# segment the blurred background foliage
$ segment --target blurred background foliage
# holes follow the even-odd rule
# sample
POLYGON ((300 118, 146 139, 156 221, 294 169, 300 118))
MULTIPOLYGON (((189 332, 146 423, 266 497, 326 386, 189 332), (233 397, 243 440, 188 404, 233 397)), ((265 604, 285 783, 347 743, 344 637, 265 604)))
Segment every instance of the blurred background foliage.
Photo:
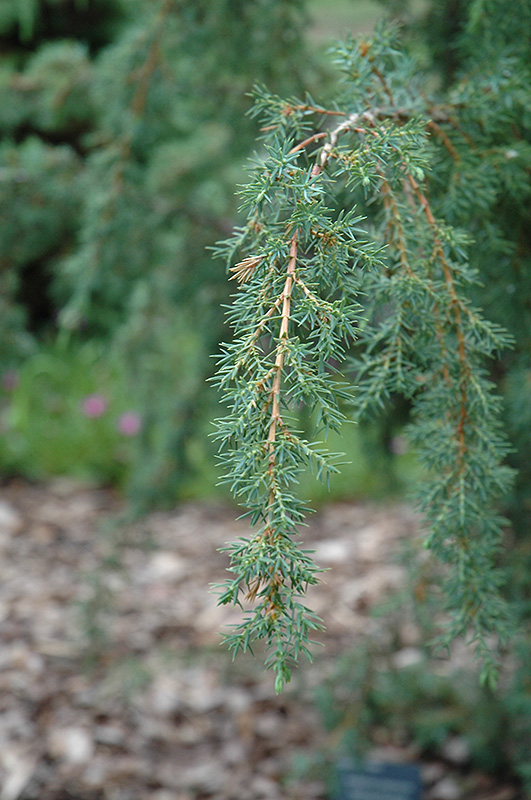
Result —
MULTIPOLYGON (((2 470, 37 476, 71 472, 122 485, 141 507, 174 501, 193 492, 194 476, 213 461, 206 435, 215 400, 205 385, 222 332, 222 304, 229 297, 223 267, 212 259, 207 247, 229 232, 237 217, 234 190, 258 130, 246 115, 250 102, 247 94, 256 82, 264 82, 281 92, 297 91, 319 71, 303 42, 304 8, 297 0, 262 2, 150 2, 110 0, 45 0, 41 2, 1 0, 0 27, 4 55, 0 64, 0 169, 2 213, 10 219, 0 235, 3 372, 16 370, 19 380, 4 395, 2 470), (122 445, 115 435, 99 436, 100 456, 92 457, 94 433, 65 411, 90 389, 111 397, 116 408, 124 405, 126 396, 143 423, 125 460, 116 457, 122 445), (63 394, 64 415, 55 399, 63 394)), ((215 481, 212 467, 200 491, 215 481)))
MULTIPOLYGON (((496 764, 516 763, 531 785, 529 750, 531 707, 529 620, 531 559, 529 531, 531 512, 531 296, 529 187, 531 108, 529 89, 531 6, 528 0, 381 0, 171 0, 0 0, 0 298, 0 475, 41 479, 64 474, 121 487, 139 510, 213 494, 217 471, 208 434, 218 399, 207 383, 224 329, 222 308, 230 293, 223 266, 208 250, 239 222, 235 186, 245 180, 245 165, 256 146, 257 121, 246 115, 251 103, 248 93, 258 83, 283 96, 318 91, 324 98, 333 76, 323 54, 330 36, 370 31, 383 10, 402 21, 404 40, 426 70, 427 85, 449 97, 470 95, 462 110, 467 128, 475 126, 488 151, 470 146, 466 158, 452 159, 444 147, 434 148, 430 189, 439 212, 473 236, 472 260, 482 279, 477 298, 489 317, 507 327, 517 341, 514 351, 502 354, 489 370, 505 399, 504 420, 515 447, 511 459, 520 476, 504 510, 515 524, 510 589, 521 614, 523 635, 517 640, 519 668, 495 700, 485 690, 474 693, 448 687, 426 662, 401 671, 382 663, 383 654, 366 649, 347 661, 323 692, 326 721, 341 734, 359 735, 385 720, 430 747, 438 730, 470 733, 482 764, 497 746, 496 764), (504 98, 505 111, 492 117, 491 98, 504 98), (481 738, 489 724, 494 735, 481 738)), ((408 406, 397 398, 382 417, 364 428, 350 426, 331 449, 347 450, 350 462, 332 486, 333 496, 380 495, 405 488, 418 474, 413 454, 405 452, 399 429, 407 419, 408 406)), ((315 502, 331 496, 310 483, 301 490, 315 502)))
MULTIPOLYGON (((223 264, 213 259, 208 247, 229 234, 238 218, 235 188, 242 180, 258 134, 256 121, 247 116, 252 86, 261 83, 286 96, 324 86, 332 79, 322 54, 330 36, 351 29, 371 29, 380 10, 375 2, 308 3, 297 0, 255 0, 204 2, 113 0, 0 0, 0 157, 1 209, 8 222, 0 232, 0 355, 6 379, 2 399, 0 471, 5 475, 21 474, 39 479, 62 473, 115 484, 125 490, 139 510, 217 491, 213 449, 207 436, 218 399, 206 385, 223 332, 223 305, 230 295, 223 264), (125 443, 106 412, 106 436, 79 409, 85 391, 109 397, 111 409, 129 407, 143 420, 139 432, 125 443)), ((347 435, 353 460, 334 489, 337 495, 388 491, 409 478, 413 457, 402 458, 397 472, 373 450, 374 430, 365 437, 353 428, 347 435)), ((323 493, 309 484, 302 490, 318 499, 323 493)))

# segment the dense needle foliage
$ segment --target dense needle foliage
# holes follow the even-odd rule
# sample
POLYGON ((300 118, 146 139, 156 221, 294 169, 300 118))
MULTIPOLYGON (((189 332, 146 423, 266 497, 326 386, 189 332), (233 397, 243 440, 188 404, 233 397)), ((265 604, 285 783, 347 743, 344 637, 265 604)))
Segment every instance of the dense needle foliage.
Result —
POLYGON ((229 414, 217 424, 229 482, 236 497, 248 508, 255 529, 249 541, 230 546, 232 578, 225 585, 219 602, 241 604, 245 619, 227 639, 232 650, 248 649, 255 639, 265 639, 280 690, 301 650, 309 655, 310 632, 321 624, 301 602, 306 587, 317 580, 318 568, 296 543, 304 512, 293 488, 301 471, 309 468, 326 479, 338 460, 298 432, 296 414, 302 403, 316 414, 315 440, 342 422, 348 404, 359 418, 382 407, 397 394, 407 397, 412 409, 408 434, 427 470, 417 498, 429 525, 427 544, 448 566, 446 591, 451 620, 443 642, 461 634, 473 642, 483 665, 482 678, 490 686, 496 681, 498 649, 511 632, 511 616, 500 592, 501 575, 496 566, 504 524, 498 505, 511 486, 512 471, 503 463, 509 449, 499 418, 500 406, 485 359, 512 347, 514 340, 498 322, 487 320, 476 303, 481 294, 490 308, 489 295, 478 287, 493 260, 484 258, 486 249, 516 255, 498 218, 500 204, 519 203, 528 190, 521 165, 529 161, 529 146, 522 141, 529 93, 524 46, 520 50, 503 21, 502 3, 470 3, 467 37, 463 34, 465 72, 449 92, 429 92, 417 62, 402 51, 392 28, 370 37, 338 44, 332 57, 342 72, 336 95, 322 105, 309 97, 285 100, 259 89, 255 107, 266 137, 250 182, 242 191, 249 221, 223 247, 238 285, 229 316, 235 336, 220 361, 219 381, 229 403, 229 414), (351 393, 338 371, 347 351, 352 351, 345 367, 356 383, 351 393), (478 39, 486 40, 489 64, 477 50, 478 39))

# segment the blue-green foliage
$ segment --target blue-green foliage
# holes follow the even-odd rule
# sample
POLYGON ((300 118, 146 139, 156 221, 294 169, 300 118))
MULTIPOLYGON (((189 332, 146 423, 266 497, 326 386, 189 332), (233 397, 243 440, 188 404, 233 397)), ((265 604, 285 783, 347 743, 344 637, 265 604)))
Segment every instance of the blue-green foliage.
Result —
POLYGON ((501 325, 484 317, 477 304, 482 265, 458 205, 451 197, 466 158, 475 163, 475 187, 483 178, 490 188, 476 205, 469 193, 467 211, 479 218, 495 204, 499 191, 510 182, 517 195, 522 183, 511 166, 502 172, 497 151, 491 159, 484 140, 512 137, 516 119, 520 121, 524 78, 508 72, 502 47, 496 50, 501 61, 485 76, 474 63, 454 94, 437 99, 421 89, 422 73, 402 50, 391 27, 368 39, 349 39, 336 47, 332 56, 341 73, 337 94, 322 105, 311 98, 283 100, 260 88, 256 102, 267 137, 250 182, 242 190, 249 221, 224 248, 239 286, 228 315, 235 335, 220 360, 219 381, 231 410, 217 425, 229 482, 236 497, 249 508, 256 531, 248 543, 232 547, 232 579, 221 596, 221 603, 258 600, 228 642, 235 651, 249 647, 254 638, 265 638, 272 652, 268 661, 277 671, 277 688, 289 677, 289 665, 306 646, 314 620, 297 600, 307 584, 315 582, 318 569, 292 543, 304 511, 293 490, 299 473, 309 467, 326 479, 336 460, 299 437, 291 418, 300 403, 319 409, 322 429, 335 428, 342 420, 349 391, 336 372, 348 349, 353 351, 347 366, 357 385, 351 401, 358 419, 380 410, 398 393, 408 398, 412 408, 409 437, 427 471, 417 496, 429 527, 426 544, 448 566, 446 588, 451 620, 442 642, 461 635, 472 641, 483 664, 482 680, 492 687, 497 679, 497 649, 511 634, 511 616, 500 590, 502 575, 497 566, 504 523, 498 506, 510 489, 513 471, 503 463, 510 449, 499 419, 500 403, 487 370, 487 358, 506 352, 516 340, 501 325), (449 193, 444 191, 434 167, 449 162, 455 171, 449 193), (489 100, 472 103, 476 92, 489 100), (482 119, 494 110, 497 121, 482 119))

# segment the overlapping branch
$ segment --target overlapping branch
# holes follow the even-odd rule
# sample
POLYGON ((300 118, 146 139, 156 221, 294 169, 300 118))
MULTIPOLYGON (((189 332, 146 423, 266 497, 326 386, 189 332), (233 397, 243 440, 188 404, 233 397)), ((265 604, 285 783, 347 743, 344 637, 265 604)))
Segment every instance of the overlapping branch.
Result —
MULTIPOLYGON (((250 253, 231 269, 240 286, 234 317, 243 334, 228 350, 221 383, 231 396, 232 413, 220 423, 220 439, 232 448, 228 478, 237 494, 247 498, 253 521, 262 525, 249 542, 231 546, 231 570, 236 577, 226 585, 220 601, 238 603, 240 592, 256 607, 228 641, 233 650, 247 649, 254 638, 265 638, 273 652, 269 661, 277 673, 277 688, 289 679, 290 667, 300 651, 308 653, 308 632, 319 624, 296 599, 316 577, 317 569, 293 541, 304 510, 290 488, 304 464, 316 464, 318 473, 331 468, 328 457, 288 428, 284 418, 293 404, 305 401, 338 424, 342 417, 338 404, 346 393, 332 378, 331 358, 339 362, 354 338, 356 312, 339 297, 348 284, 350 303, 362 287, 368 297, 358 378, 361 409, 396 391, 405 391, 414 403, 415 415, 412 437, 431 472, 421 492, 421 504, 433 529, 428 539, 436 553, 452 565, 448 595, 455 618, 454 633, 472 635, 491 679, 496 667, 488 636, 501 633, 502 605, 498 597, 487 605, 482 600, 497 591, 498 581, 492 562, 502 533, 493 503, 509 479, 501 463, 505 447, 496 424, 496 402, 483 375, 481 356, 506 343, 503 333, 472 308, 464 291, 470 280, 466 265, 451 258, 452 232, 439 223, 421 181, 426 160, 421 139, 431 130, 456 162, 460 158, 455 146, 440 125, 443 115, 439 108, 436 118, 414 122, 415 112, 395 103, 392 84, 373 60, 368 71, 380 88, 361 89, 357 112, 294 102, 283 104, 274 99, 278 117, 262 129, 270 134, 269 155, 245 193, 252 217, 250 253), (360 231, 352 221, 355 210, 334 208, 336 186, 347 192, 352 185, 378 197, 385 220, 377 241, 360 244, 360 231), (393 268, 374 255, 383 244, 398 257, 393 268), (290 139, 290 119, 300 136, 290 139), (260 276, 267 262, 271 265, 262 285, 260 276), (308 132, 309 117, 316 118, 315 130, 308 132)), ((354 53, 354 58, 368 57, 369 47, 354 53)))

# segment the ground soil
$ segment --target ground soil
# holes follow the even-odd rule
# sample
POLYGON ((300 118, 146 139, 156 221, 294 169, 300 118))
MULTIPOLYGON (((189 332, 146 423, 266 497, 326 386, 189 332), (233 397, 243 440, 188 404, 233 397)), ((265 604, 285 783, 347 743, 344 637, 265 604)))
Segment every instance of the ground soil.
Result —
MULTIPOLYGON (((218 606, 210 586, 226 577, 227 557, 218 548, 247 532, 246 521, 236 521, 234 508, 193 503, 127 523, 122 503, 110 492, 61 480, 43 487, 13 481, 0 491, 0 622, 0 800, 281 800, 324 800, 332 796, 325 780, 325 765, 333 762, 337 731, 327 732, 314 702, 315 690, 332 675, 339 659, 372 637, 385 637, 385 623, 373 611, 407 583, 407 561, 419 557, 419 520, 408 505, 335 504, 314 515, 302 538, 326 571, 320 585, 311 590, 307 603, 327 622, 314 664, 303 663, 285 693, 275 696, 272 675, 263 671, 261 657, 240 656, 234 664, 219 642, 223 626, 239 622, 239 610, 218 606)), ((395 742, 381 729, 369 756, 385 761, 413 761, 421 766, 426 798, 433 800, 516 800, 520 795, 512 784, 501 784, 470 766, 466 741, 455 737, 444 743, 440 755, 427 757, 413 742, 395 742)), ((397 664, 405 667, 420 657, 419 631, 406 612, 394 606, 396 636, 388 645, 397 664)))

